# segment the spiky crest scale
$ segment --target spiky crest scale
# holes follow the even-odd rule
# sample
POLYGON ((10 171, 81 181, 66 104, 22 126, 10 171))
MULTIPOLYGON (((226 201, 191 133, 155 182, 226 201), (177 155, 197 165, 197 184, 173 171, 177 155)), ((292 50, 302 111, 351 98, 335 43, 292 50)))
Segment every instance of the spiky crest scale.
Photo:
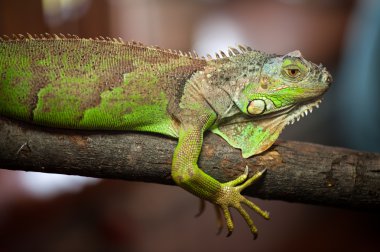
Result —
POLYGON ((165 49, 158 46, 148 46, 140 42, 134 40, 126 42, 121 38, 113 38, 100 36, 93 38, 81 38, 76 35, 72 34, 65 34, 67 35, 61 33, 57 34, 43 33, 45 34, 34 34, 26 33, 26 36, 22 34, 12 34, 11 37, 4 35, 0 36, 0 41, 5 42, 27 40, 87 40, 101 42, 113 43, 127 45, 132 45, 140 47, 145 47, 157 50, 175 55, 182 56, 194 59, 207 60, 217 60, 230 57, 251 51, 254 51, 248 46, 238 44, 237 47, 228 47, 227 55, 223 50, 215 53, 215 57, 213 57, 208 53, 205 58, 204 56, 199 56, 197 52, 193 50, 194 51, 183 52, 179 50, 165 49))

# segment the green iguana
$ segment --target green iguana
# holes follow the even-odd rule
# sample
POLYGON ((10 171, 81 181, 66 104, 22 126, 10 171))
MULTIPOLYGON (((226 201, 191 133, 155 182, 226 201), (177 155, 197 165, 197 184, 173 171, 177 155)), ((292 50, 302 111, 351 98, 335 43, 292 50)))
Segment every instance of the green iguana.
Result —
POLYGON ((247 158, 264 151, 272 145, 286 125, 305 115, 319 104, 320 100, 332 81, 331 76, 322 65, 318 66, 304 59, 298 50, 282 56, 268 54, 240 45, 236 48, 230 48, 227 56, 224 52, 217 53, 216 58, 199 56, 195 53, 185 53, 148 46, 139 43, 107 38, 83 39, 73 35, 40 35, 24 35, 3 36, 0 40, 0 115, 48 127, 91 130, 126 130, 152 132, 178 138, 172 162, 172 177, 176 184, 195 195, 216 205, 218 216, 224 215, 229 235, 234 231, 229 208, 236 208, 246 221, 253 235, 257 237, 257 230, 247 212, 243 209, 242 203, 269 220, 269 213, 261 209, 240 194, 243 189, 249 186, 265 172, 259 172, 247 180, 248 170, 232 181, 221 183, 201 170, 197 164, 205 131, 209 130, 225 139, 233 147, 241 149, 243 157, 247 158))

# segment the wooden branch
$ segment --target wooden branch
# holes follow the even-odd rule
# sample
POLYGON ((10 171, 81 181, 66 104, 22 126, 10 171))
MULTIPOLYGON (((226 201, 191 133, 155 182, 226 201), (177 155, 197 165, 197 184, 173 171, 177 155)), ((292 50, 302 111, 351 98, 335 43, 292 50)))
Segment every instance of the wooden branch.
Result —
MULTIPOLYGON (((323 205, 372 210, 377 212, 380 208, 380 153, 368 153, 307 143, 288 141, 279 141, 265 153, 248 159, 243 159, 239 151, 229 146, 224 140, 213 134, 207 134, 199 162, 199 164, 207 173, 221 181, 231 180, 243 172, 246 165, 251 169, 250 175, 259 170, 268 169, 262 180, 245 191, 245 194, 262 198, 323 205)), ((163 137, 158 135, 126 132, 99 132, 60 130, 38 127, 23 123, 0 118, 0 167, 6 169, 68 174, 105 178, 121 179, 169 184, 173 184, 170 173, 171 162, 173 151, 176 145, 176 140, 163 137)))

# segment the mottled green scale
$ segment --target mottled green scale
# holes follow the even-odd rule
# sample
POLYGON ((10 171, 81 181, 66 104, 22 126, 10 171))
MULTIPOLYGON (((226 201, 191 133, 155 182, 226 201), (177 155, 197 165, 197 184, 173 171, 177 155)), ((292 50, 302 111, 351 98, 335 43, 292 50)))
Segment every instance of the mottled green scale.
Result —
POLYGON ((173 119, 168 106, 178 103, 183 87, 178 82, 187 80, 192 73, 204 67, 206 61, 170 53, 162 50, 139 45, 99 40, 81 39, 51 39, 44 39, 42 44, 40 39, 22 39, 15 41, 1 41, 0 48, 0 114, 42 125, 66 128, 88 129, 137 130, 157 132, 175 136, 176 132, 173 128, 173 119))
POLYGON ((7 45, 2 43, 0 49, 0 69, 1 77, 0 94, 0 110, 1 114, 13 116, 22 119, 28 119, 29 107, 28 102, 30 98, 30 94, 32 87, 29 83, 33 77, 33 73, 30 68, 30 62, 31 60, 22 48, 17 49, 14 43, 7 45), (12 53, 16 50, 20 53, 20 57, 15 57, 12 53))

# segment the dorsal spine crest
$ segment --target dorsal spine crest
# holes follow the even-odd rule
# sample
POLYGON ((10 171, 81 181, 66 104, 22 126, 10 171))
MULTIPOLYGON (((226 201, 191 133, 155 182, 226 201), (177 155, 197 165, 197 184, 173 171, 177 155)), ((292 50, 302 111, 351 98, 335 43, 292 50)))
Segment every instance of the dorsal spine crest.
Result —
POLYGON ((223 51, 216 52, 214 57, 209 54, 205 56, 199 56, 196 51, 183 52, 180 50, 164 49, 158 46, 148 46, 140 42, 134 41, 125 42, 121 37, 113 38, 100 36, 93 38, 80 38, 76 35, 70 34, 61 34, 63 33, 55 34, 46 33, 42 34, 34 34, 26 33, 26 35, 20 34, 13 34, 10 36, 5 35, 0 36, 0 41, 3 42, 37 40, 84 40, 100 42, 109 43, 113 43, 117 44, 130 46, 143 47, 152 49, 171 54, 194 59, 207 60, 219 60, 231 57, 251 51, 253 51, 250 47, 238 44, 237 47, 229 47, 227 53, 223 51))

